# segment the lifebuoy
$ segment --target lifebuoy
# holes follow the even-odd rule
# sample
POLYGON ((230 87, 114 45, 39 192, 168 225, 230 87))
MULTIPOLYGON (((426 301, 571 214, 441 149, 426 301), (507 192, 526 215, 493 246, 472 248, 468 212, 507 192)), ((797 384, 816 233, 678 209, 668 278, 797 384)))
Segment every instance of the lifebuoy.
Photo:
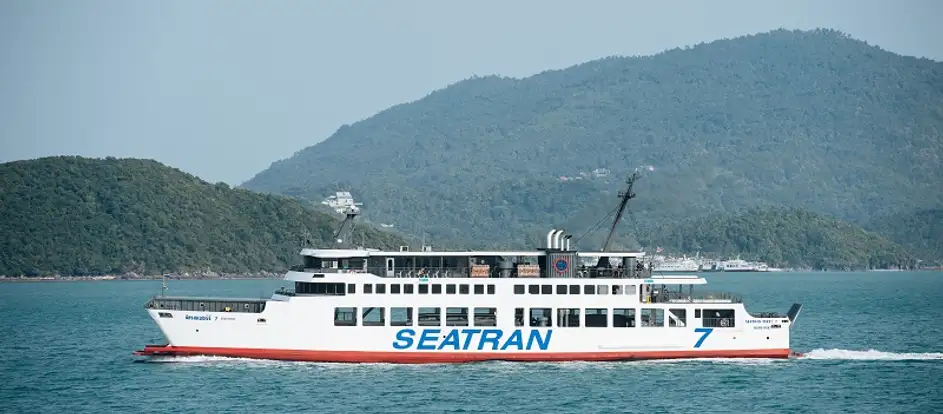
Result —
POLYGON ((721 327, 727 327, 729 323, 727 319, 721 319, 720 324, 721 327))

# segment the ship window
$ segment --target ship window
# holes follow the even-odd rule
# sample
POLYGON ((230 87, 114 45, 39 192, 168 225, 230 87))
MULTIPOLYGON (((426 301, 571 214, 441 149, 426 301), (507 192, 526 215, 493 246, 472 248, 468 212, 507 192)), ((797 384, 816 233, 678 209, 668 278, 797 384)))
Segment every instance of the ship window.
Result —
POLYGON ((525 289, 524 285, 514 285, 514 293, 517 294, 523 294, 525 293, 525 289))
POLYGON ((496 308, 474 308, 474 326, 496 326, 496 308))
POLYGON ((413 294, 414 292, 414 285, 412 284, 404 284, 403 287, 403 293, 406 294, 413 294))
POLYGON ((484 285, 477 284, 475 285, 474 286, 474 294, 481 295, 479 294, 484 294, 484 285))
POLYGON ((524 308, 515 308, 515 326, 524 326, 524 308))
POLYGON ((528 288, 528 293, 531 294, 539 294, 540 285, 529 285, 528 288))
POLYGON ((295 293, 298 294, 323 295, 346 295, 346 284, 344 283, 305 282, 295 282, 295 293))
POLYGON ((393 294, 400 294, 401 292, 401 288, 400 284, 391 284, 390 287, 390 293, 393 294))
POLYGON ((612 294, 614 295, 618 295, 622 294, 622 285, 612 285, 612 294))
POLYGON ((385 308, 381 307, 364 307, 362 310, 362 326, 385 326, 385 308))
POLYGON ((419 307, 418 312, 419 326, 441 326, 441 309, 437 307, 419 307))
POLYGON ((374 293, 381 294, 385 294, 386 292, 386 285, 384 284, 376 284, 376 292, 374 293))
POLYGON ((626 288, 624 293, 629 295, 633 295, 636 294, 637 290, 636 289, 636 285, 626 285, 625 288, 626 288))
POLYGON ((576 295, 580 294, 580 285, 570 285, 569 288, 569 294, 576 294, 576 295))
POLYGON ((356 284, 348 284, 347 287, 347 293, 350 294, 355 294, 356 292, 356 284))
POLYGON ((493 295, 494 293, 495 295, 496 288, 495 290, 495 285, 491 284, 488 284, 487 287, 487 294, 493 295))
POLYGON ((467 284, 462 284, 460 285, 459 286, 459 293, 462 294, 469 294, 469 285, 467 284))
POLYGON ((576 308, 572 308, 566 309, 562 308, 557 310, 557 327, 580 327, 580 309, 576 308))
POLYGON ((390 326, 413 326, 413 309, 406 307, 390 307, 390 326))
POLYGON ((446 310, 446 326, 468 326, 468 308, 448 307, 446 310))
POLYGON ((735 311, 732 309, 703 309, 702 318, 702 327, 722 328, 735 327, 735 311))
POLYGON ((695 312, 695 318, 701 318, 701 309, 696 309, 695 312))
POLYGON ((557 285, 556 288, 556 294, 561 295, 566 294, 567 292, 567 285, 557 285))
POLYGON ((607 295, 609 292, 608 285, 598 285, 597 288, 597 294, 602 295, 607 295))
POLYGON ((669 309, 668 321, 669 327, 686 327, 686 309, 675 308, 677 309, 669 309))
POLYGON ((595 285, 585 285, 584 288, 584 293, 588 295, 591 295, 596 293, 595 290, 595 285))
POLYGON ((530 308, 530 326, 535 327, 548 327, 552 326, 552 313, 550 308, 530 308))
POLYGON ((373 285, 371 284, 364 284, 363 293, 366 294, 372 294, 373 292, 373 285))
POLYGON ((456 294, 456 285, 454 284, 447 284, 446 287, 446 294, 456 294))
POLYGON ((356 326, 356 317, 357 307, 336 307, 334 313, 334 326, 356 326))
POLYGON ((435 294, 441 294, 442 292, 442 285, 440 284, 433 284, 432 287, 432 293, 435 294))
POLYGON ((640 316, 640 326, 645 327, 660 327, 664 326, 664 309, 647 308, 645 309, 641 309, 640 316))
POLYGON ((585 314, 585 327, 608 327, 608 318, 607 309, 603 308, 587 308, 585 314))
POLYGON ((541 285, 541 294, 543 294, 548 295, 553 294, 553 285, 541 285))
POLYGON ((635 327, 635 309, 619 308, 615 308, 613 311, 613 327, 635 327))
POLYGON ((418 287, 418 293, 421 294, 428 294, 429 292, 429 285, 425 284, 419 284, 418 287))

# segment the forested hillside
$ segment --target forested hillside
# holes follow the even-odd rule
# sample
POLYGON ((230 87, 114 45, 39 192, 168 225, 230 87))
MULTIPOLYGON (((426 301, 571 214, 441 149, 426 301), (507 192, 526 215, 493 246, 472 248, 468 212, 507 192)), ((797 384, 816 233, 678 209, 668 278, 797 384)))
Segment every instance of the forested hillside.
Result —
MULTIPOLYGON (((330 242, 338 224, 336 218, 305 208, 296 200, 231 188, 224 184, 212 184, 154 161, 135 159, 95 159, 76 157, 52 157, 0 164, 0 275, 87 275, 132 272, 148 274, 177 271, 205 271, 235 273, 280 270, 300 261, 298 256, 304 231, 309 231, 311 243, 323 246, 330 242)), ((391 248, 403 243, 398 237, 361 226, 354 240, 391 248)))
POLYGON ((638 185, 633 218, 646 225, 684 218, 766 206, 796 207, 859 223, 895 211, 943 206, 943 104, 943 63, 896 55, 834 31, 780 31, 708 43, 646 57, 608 58, 521 79, 490 77, 467 79, 415 101, 396 106, 352 125, 345 125, 327 139, 276 163, 244 184, 244 188, 318 200, 342 188, 366 203, 365 215, 414 234, 423 231, 439 246, 522 246, 553 226, 568 226, 574 233, 589 226, 613 208, 624 177, 638 165, 655 166, 638 185), (589 172, 602 166, 612 171, 609 177, 595 177, 589 172), (559 176, 583 178, 562 181, 559 176))
POLYGON ((943 265, 943 208, 921 210, 911 213, 904 213, 892 214, 877 218, 868 223, 865 227, 870 230, 883 235, 907 248, 917 258, 923 261, 922 265, 943 265))
POLYGON ((671 223, 644 230, 638 239, 645 246, 666 246, 668 253, 699 251, 717 256, 728 256, 741 255, 743 259, 762 260, 774 266, 810 267, 815 269, 850 270, 915 265, 915 256, 901 246, 883 237, 841 220, 796 209, 764 208, 747 211, 740 214, 720 213, 671 223))

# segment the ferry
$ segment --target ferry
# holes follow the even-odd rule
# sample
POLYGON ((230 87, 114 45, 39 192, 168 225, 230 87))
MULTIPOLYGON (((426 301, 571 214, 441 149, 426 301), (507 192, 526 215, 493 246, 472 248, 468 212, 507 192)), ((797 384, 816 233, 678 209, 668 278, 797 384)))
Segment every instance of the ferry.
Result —
POLYGON ((542 247, 524 251, 438 251, 426 245, 417 252, 404 245, 393 252, 349 245, 355 209, 349 209, 338 233, 338 244, 329 248, 302 247, 302 263, 284 274, 294 289, 279 288, 269 299, 154 296, 144 306, 166 339, 164 344, 148 345, 134 354, 147 358, 197 355, 338 363, 461 363, 493 360, 514 361, 605 361, 690 358, 787 358, 799 355, 790 350, 790 332, 802 307, 797 302, 785 313, 748 313, 741 298, 733 294, 699 292, 708 282, 698 275, 654 275, 643 263, 644 252, 609 251, 612 234, 632 193, 636 173, 630 180, 607 240, 600 251, 579 251, 570 248, 572 235, 561 229, 550 230, 542 247))

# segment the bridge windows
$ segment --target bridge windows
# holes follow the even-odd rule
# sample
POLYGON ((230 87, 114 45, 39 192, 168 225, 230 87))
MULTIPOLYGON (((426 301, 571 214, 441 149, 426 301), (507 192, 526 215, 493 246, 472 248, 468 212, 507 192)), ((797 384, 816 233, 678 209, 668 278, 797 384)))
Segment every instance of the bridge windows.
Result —
POLYGON ((585 327, 608 327, 608 316, 606 308, 587 308, 585 315, 585 327))
POLYGON ((404 284, 403 287, 403 293, 406 294, 413 294, 414 292, 414 285, 412 284, 404 284))
POLYGON ((381 307, 366 307, 362 309, 362 326, 385 326, 385 308, 381 307))
POLYGON ((441 294, 442 292, 442 285, 440 284, 433 284, 431 288, 432 290, 432 294, 441 294))
POLYGON ((553 294, 553 285, 541 285, 541 294, 548 295, 553 294))
POLYGON ((357 307, 336 307, 334 313, 334 326, 357 326, 357 307))
POLYGON ((390 326, 413 326, 413 309, 409 307, 391 307, 390 310, 390 326))
POLYGON ((703 309, 702 314, 702 327, 721 328, 730 328, 735 327, 735 310, 731 309, 703 309))
POLYGON ((418 314, 419 326, 441 326, 441 308, 435 307, 419 307, 418 310, 418 314))
POLYGON ((478 307, 474 309, 474 326, 479 327, 492 327, 496 326, 496 308, 486 308, 478 307))
POLYGON ((375 289, 375 293, 380 294, 385 294, 386 292, 386 285, 384 284, 376 284, 375 289))
POLYGON ((418 294, 428 294, 429 292, 429 285, 425 284, 419 284, 418 287, 418 294))
POLYGON ((484 285, 479 284, 475 284, 474 287, 474 294, 484 294, 484 285))
POLYGON ((525 292, 525 286, 523 285, 514 285, 514 294, 524 294, 525 292))
POLYGON ((314 295, 346 295, 346 283, 330 283, 318 282, 314 283, 310 282, 295 282, 295 294, 314 295))
POLYGON ((596 286, 594 285, 585 285, 584 288, 584 294, 591 295, 595 294, 596 293, 595 290, 596 286))
POLYGON ((668 320, 668 327, 683 327, 687 326, 686 313, 686 309, 675 308, 669 309, 668 320))
POLYGON ((636 311, 634 308, 613 308, 613 327, 635 327, 636 325, 635 321, 636 311))
POLYGON ((459 285, 459 294, 469 294, 469 285, 467 284, 463 284, 459 285))
POLYGON ((528 288, 528 292, 529 294, 533 294, 535 295, 540 293, 540 289, 539 285, 529 285, 528 288))
POLYGON ((350 294, 355 294, 356 292, 356 284, 348 284, 347 287, 347 293, 350 294))
POLYGON ((454 284, 447 284, 446 287, 446 294, 456 294, 457 290, 456 289, 456 285, 454 284))
POLYGON ((390 287, 390 293, 393 294, 400 294, 401 292, 401 285, 399 284, 391 284, 390 287))
POLYGON ((581 288, 580 290, 580 285, 570 285, 569 288, 569 294, 576 294, 576 295, 580 294, 581 288))
POLYGON ((557 311, 557 327, 580 327, 580 308, 558 308, 557 311))
POLYGON ((487 294, 495 294, 496 290, 495 285, 493 284, 488 284, 487 287, 487 294))
POLYGON ((560 295, 564 295, 567 294, 567 285, 556 285, 556 294, 560 295))
POLYGON ((373 285, 371 284, 364 284, 363 294, 372 294, 373 292, 373 285))
POLYGON ((448 307, 446 310, 446 326, 468 326, 468 308, 448 307))

